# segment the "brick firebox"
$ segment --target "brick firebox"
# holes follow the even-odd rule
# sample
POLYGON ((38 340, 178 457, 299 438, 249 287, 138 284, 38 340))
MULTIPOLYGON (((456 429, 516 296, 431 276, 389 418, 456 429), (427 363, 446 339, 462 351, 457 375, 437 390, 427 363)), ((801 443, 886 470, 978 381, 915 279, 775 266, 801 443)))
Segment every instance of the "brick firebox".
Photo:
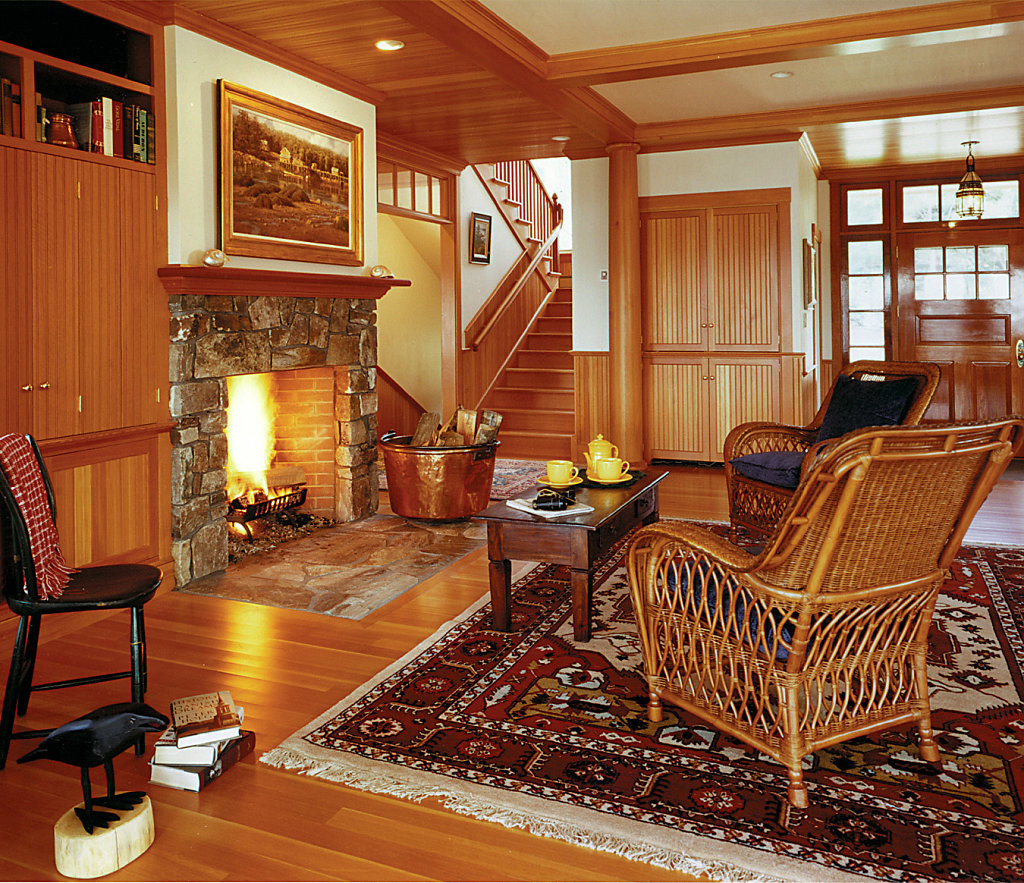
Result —
POLYGON ((353 521, 375 513, 378 505, 376 453, 376 300, 392 286, 409 284, 406 280, 198 267, 167 267, 159 272, 169 295, 171 320, 170 409, 175 425, 172 435, 172 550, 177 586, 227 567, 226 418, 228 375, 278 372, 289 397, 300 398, 307 379, 321 387, 313 398, 333 398, 333 511, 327 513, 341 521, 353 521), (324 377, 331 391, 322 389, 324 377))

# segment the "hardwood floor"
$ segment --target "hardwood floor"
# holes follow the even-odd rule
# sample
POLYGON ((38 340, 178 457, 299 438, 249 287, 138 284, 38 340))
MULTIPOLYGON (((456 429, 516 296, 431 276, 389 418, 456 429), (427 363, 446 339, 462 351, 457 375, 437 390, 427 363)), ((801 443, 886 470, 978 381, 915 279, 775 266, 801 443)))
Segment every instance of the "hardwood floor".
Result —
MULTIPOLYGON (((262 766, 251 757, 198 795, 148 785, 148 764, 128 751, 116 759, 118 790, 148 789, 154 805, 157 834, 151 849, 109 880, 415 880, 683 880, 686 876, 454 814, 432 800, 420 804, 368 793, 262 766)), ((172 697, 227 688, 244 708, 246 725, 257 732, 257 753, 270 749, 424 639, 487 591, 486 554, 482 548, 360 622, 163 591, 147 607, 150 683, 147 702, 165 711, 172 697)), ((30 743, 15 742, 6 769, 0 772, 0 829, 4 830, 0 879, 60 880, 53 863, 52 824, 81 797, 77 769, 46 761, 23 765, 14 763, 30 743)), ((126 667, 128 622, 125 614, 77 614, 44 625, 36 682, 62 678, 72 673, 126 667)), ((661 509, 664 516, 722 520, 728 517, 721 468, 674 467, 661 488, 661 509)), ((969 542, 1024 543, 1024 481, 1003 481, 972 525, 969 542)), ((117 682, 77 690, 36 693, 21 727, 51 726, 108 702, 125 701, 126 685, 117 682)), ((15 623, 0 623, 0 650, 8 660, 15 623)), ((94 771, 95 788, 100 789, 102 774, 94 771)))

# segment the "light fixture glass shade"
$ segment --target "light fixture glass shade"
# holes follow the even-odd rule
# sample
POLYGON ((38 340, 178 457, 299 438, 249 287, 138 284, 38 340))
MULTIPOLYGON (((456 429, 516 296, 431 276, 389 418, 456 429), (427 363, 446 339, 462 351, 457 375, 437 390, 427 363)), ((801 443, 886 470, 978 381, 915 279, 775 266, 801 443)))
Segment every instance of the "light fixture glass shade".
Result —
POLYGON ((984 210, 984 191, 982 182, 974 170, 974 158, 971 152, 970 145, 978 142, 964 142, 968 147, 967 170, 960 182, 956 195, 955 211, 959 217, 977 219, 981 218, 984 210))

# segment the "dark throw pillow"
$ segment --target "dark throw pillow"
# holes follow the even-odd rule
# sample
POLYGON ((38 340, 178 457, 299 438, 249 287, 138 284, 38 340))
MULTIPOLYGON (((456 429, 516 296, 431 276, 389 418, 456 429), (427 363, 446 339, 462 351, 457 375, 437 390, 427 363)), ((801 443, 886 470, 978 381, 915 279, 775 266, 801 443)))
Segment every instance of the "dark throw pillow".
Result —
POLYGON ((737 472, 746 477, 782 488, 796 488, 799 482, 801 466, 806 452, 800 451, 773 451, 745 455, 731 460, 730 464, 737 472))
POLYGON ((910 377, 887 381, 858 380, 841 375, 837 378, 833 393, 817 436, 817 441, 835 438, 857 429, 873 426, 897 425, 903 420, 917 391, 918 379, 910 377))

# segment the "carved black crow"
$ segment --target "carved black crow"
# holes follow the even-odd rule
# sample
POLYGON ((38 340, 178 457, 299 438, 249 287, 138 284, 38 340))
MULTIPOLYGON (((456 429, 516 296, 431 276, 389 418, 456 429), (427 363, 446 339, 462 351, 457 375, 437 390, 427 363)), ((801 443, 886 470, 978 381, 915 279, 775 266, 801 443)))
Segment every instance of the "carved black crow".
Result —
POLYGON ((146 732, 160 732, 170 724, 167 717, 144 703, 119 703, 102 707, 52 730, 36 748, 18 759, 18 763, 49 759, 80 767, 84 806, 75 810, 86 832, 91 834, 95 827, 107 827, 119 818, 118 814, 93 809, 94 804, 112 809, 129 810, 143 800, 144 791, 116 794, 112 758, 133 744, 146 732), (106 770, 107 796, 93 800, 88 770, 101 764, 106 770))

